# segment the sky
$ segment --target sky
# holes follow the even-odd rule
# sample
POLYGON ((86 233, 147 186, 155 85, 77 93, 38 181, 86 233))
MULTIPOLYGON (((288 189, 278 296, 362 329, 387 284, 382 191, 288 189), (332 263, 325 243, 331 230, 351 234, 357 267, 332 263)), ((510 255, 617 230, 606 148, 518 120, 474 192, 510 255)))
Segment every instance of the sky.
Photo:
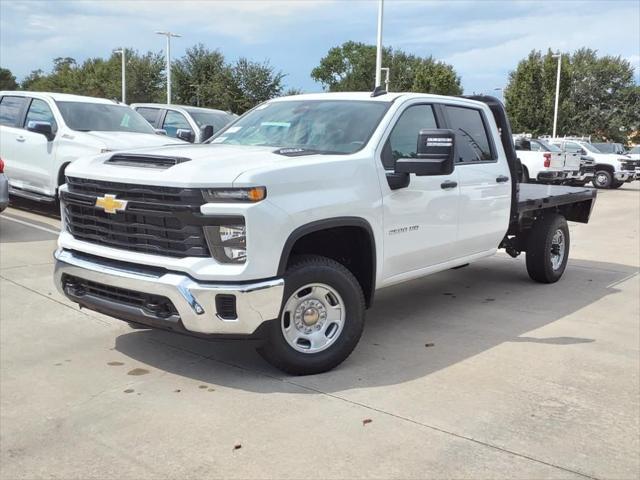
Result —
MULTIPOLYGON (((39 1, 0 0, 0 66, 11 70, 20 81, 34 69, 51 70, 53 57, 73 57, 79 62, 91 57, 108 57, 113 49, 122 46, 143 52, 164 50, 165 39, 153 33, 159 30, 175 31, 183 36, 172 41, 172 58, 180 57, 187 48, 201 42, 210 49, 219 49, 231 62, 241 56, 259 62, 267 60, 278 70, 286 73, 285 84, 309 92, 322 91, 322 86, 311 80, 310 73, 330 48, 351 40, 375 44, 378 0, 262 0, 206 1, 147 0, 39 1)), ((618 55, 629 60, 636 69, 636 82, 640 84, 640 0, 570 1, 539 0, 535 1, 385 0, 383 40, 384 45, 422 56, 429 55, 453 65, 460 76, 465 93, 490 93, 506 84, 509 74, 532 49, 572 51, 581 47, 594 48, 601 54, 618 55)))

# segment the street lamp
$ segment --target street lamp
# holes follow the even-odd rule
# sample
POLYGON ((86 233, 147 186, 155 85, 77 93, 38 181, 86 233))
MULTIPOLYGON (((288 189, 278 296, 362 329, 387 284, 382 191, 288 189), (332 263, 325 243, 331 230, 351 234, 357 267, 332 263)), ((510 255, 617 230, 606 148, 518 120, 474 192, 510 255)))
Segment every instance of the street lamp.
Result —
POLYGON ((180 37, 182 35, 167 31, 156 31, 155 34, 166 36, 166 65, 167 87, 167 104, 171 104, 171 50, 170 52, 171 44, 171 37, 180 37))
POLYGON ((388 93, 389 89, 390 75, 390 68, 386 67, 387 68, 381 68, 380 70, 385 73, 385 89, 388 93))
POLYGON ((561 61, 562 55, 559 51, 557 54, 553 54, 551 58, 558 58, 557 77, 556 81, 555 104, 554 112, 553 131, 553 138, 557 137, 556 136, 557 130, 557 118, 558 114, 559 94, 560 80, 561 66, 561 61))
POLYGON ((500 91, 500 94, 503 105, 504 103, 504 88, 502 87, 497 87, 493 89, 495 90, 493 91, 500 91))
POLYGON ((200 105, 200 84, 191 84, 190 86, 195 88, 196 90, 196 99, 197 105, 195 106, 199 107, 200 105))
POLYGON ((379 0, 378 10, 377 33, 377 41, 376 62, 375 87, 381 86, 382 68, 382 42, 383 20, 383 14, 384 0, 379 0))
POLYGON ((122 48, 112 50, 116 54, 121 54, 121 88, 122 92, 121 96, 122 100, 122 103, 126 103, 126 52, 123 46, 122 48))

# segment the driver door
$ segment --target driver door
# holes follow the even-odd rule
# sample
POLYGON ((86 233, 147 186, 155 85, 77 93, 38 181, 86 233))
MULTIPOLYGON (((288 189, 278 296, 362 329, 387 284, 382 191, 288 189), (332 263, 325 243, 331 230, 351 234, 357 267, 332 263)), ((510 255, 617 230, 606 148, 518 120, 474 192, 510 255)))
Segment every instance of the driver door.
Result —
MULTIPOLYGON (((410 175, 408 186, 392 190, 385 177, 381 179, 382 189, 384 236, 383 246, 384 250, 383 284, 390 284, 408 278, 420 276, 423 270, 456 258, 455 245, 457 239, 459 190, 457 173, 455 169, 451 174, 445 175, 423 176, 410 175)), ((438 123, 434 106, 429 104, 415 104, 407 106, 396 118, 395 124, 385 141, 381 156, 381 160, 385 173, 393 171, 398 158, 415 158, 417 154, 417 142, 420 129, 438 129, 438 123)))

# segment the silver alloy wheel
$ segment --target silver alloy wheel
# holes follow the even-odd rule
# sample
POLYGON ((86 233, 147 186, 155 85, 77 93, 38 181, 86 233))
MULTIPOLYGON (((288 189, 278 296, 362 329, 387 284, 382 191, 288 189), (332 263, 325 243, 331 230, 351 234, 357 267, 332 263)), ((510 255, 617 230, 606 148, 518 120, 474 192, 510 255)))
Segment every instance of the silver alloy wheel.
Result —
POLYGON ((603 186, 607 184, 608 178, 605 174, 601 173, 600 172, 597 176, 596 174, 596 182, 599 186, 603 186))
POLYGON ((308 284, 296 290, 289 298, 285 304, 281 318, 281 328, 285 339, 289 345, 297 351, 310 354, 322 351, 330 347, 339 337, 343 329, 346 313, 344 302, 336 290, 325 284, 308 284))
POLYGON ((551 260, 552 268, 554 271, 558 270, 561 266, 563 262, 565 254, 566 246, 564 234, 561 229, 557 229, 552 239, 551 244, 551 260))

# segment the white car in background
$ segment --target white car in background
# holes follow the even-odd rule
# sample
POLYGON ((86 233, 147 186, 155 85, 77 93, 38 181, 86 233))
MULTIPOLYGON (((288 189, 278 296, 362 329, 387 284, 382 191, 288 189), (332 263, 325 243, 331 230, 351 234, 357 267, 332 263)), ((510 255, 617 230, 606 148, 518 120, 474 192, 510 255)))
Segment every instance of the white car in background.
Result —
POLYGON ((593 185, 597 188, 618 188, 627 182, 630 182, 637 178, 635 163, 623 155, 602 153, 588 141, 558 138, 552 139, 548 142, 561 148, 563 152, 580 154, 583 161, 592 161, 594 170, 593 185))
POLYGON ((520 135, 514 135, 514 144, 517 155, 521 162, 523 168, 522 173, 522 182, 536 181, 542 183, 561 183, 566 178, 567 174, 564 168, 564 156, 558 148, 549 144, 543 140, 535 139, 520 135))
POLYGON ((55 202, 58 188, 64 181, 64 173, 66 166, 78 158, 116 150, 158 146, 183 142, 158 134, 142 116, 127 106, 118 104, 110 100, 65 94, 22 91, 0 91, 0 156, 4 161, 11 194, 39 201, 55 202))
POLYGON ((208 139, 238 117, 234 114, 220 110, 187 106, 147 103, 137 103, 130 106, 142 115, 152 126, 159 130, 163 130, 169 136, 193 143, 201 143, 208 139))

